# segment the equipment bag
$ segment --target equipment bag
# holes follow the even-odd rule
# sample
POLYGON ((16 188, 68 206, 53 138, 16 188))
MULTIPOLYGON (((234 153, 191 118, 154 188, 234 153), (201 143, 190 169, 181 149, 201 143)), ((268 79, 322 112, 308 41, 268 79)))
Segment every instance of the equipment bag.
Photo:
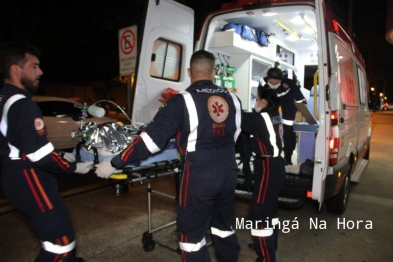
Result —
POLYGON ((237 34, 238 34, 244 39, 246 39, 255 42, 264 47, 267 47, 269 42, 268 41, 268 36, 264 31, 252 28, 246 25, 239 24, 233 23, 229 23, 224 26, 223 31, 233 31, 237 34))

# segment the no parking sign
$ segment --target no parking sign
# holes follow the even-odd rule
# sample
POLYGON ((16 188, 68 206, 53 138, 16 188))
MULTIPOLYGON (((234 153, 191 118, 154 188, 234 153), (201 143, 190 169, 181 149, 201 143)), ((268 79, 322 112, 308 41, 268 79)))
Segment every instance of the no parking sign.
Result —
POLYGON ((119 75, 128 75, 135 72, 136 63, 137 47, 137 26, 135 25, 126 28, 120 29, 118 34, 119 36, 119 75))

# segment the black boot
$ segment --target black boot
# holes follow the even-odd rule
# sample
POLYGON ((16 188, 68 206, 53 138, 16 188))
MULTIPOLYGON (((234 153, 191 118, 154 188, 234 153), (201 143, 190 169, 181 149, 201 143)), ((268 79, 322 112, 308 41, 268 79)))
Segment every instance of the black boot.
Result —
POLYGON ((293 165, 292 161, 291 160, 292 156, 292 152, 284 152, 284 155, 285 165, 293 165))

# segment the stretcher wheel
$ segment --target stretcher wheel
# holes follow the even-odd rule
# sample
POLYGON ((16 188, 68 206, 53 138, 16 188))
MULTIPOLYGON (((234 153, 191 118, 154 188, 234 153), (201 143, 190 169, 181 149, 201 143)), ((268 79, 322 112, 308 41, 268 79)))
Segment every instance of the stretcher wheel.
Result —
POLYGON ((143 235, 142 239, 143 247, 144 251, 149 252, 153 250, 154 250, 155 246, 155 241, 154 241, 151 233, 145 232, 143 235))

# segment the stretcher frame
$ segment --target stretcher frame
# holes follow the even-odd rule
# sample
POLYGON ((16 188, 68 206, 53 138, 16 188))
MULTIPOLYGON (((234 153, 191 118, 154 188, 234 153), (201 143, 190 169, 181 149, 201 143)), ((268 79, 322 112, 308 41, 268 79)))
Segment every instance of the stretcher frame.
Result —
MULTIPOLYGON (((136 182, 140 182, 147 181, 148 207, 148 231, 144 232, 142 238, 143 249, 147 252, 152 251, 155 247, 155 242, 176 252, 180 252, 179 246, 174 246, 154 237, 153 238, 153 233, 171 226, 177 222, 173 221, 155 228, 152 227, 152 204, 151 206, 152 199, 151 194, 154 193, 177 201, 178 197, 181 171, 179 158, 173 160, 169 160, 156 162, 142 166, 128 167, 121 170, 117 170, 108 178, 119 180, 125 180, 129 184, 136 182), (176 196, 171 195, 151 188, 151 179, 157 179, 161 177, 169 176, 173 174, 175 178, 176 196), (138 171, 144 171, 142 170, 148 171, 146 175, 139 174, 134 172, 138 171), (158 169, 165 169, 163 170, 158 172, 158 169)), ((118 187, 116 187, 116 194, 119 195, 120 191, 118 187)))

